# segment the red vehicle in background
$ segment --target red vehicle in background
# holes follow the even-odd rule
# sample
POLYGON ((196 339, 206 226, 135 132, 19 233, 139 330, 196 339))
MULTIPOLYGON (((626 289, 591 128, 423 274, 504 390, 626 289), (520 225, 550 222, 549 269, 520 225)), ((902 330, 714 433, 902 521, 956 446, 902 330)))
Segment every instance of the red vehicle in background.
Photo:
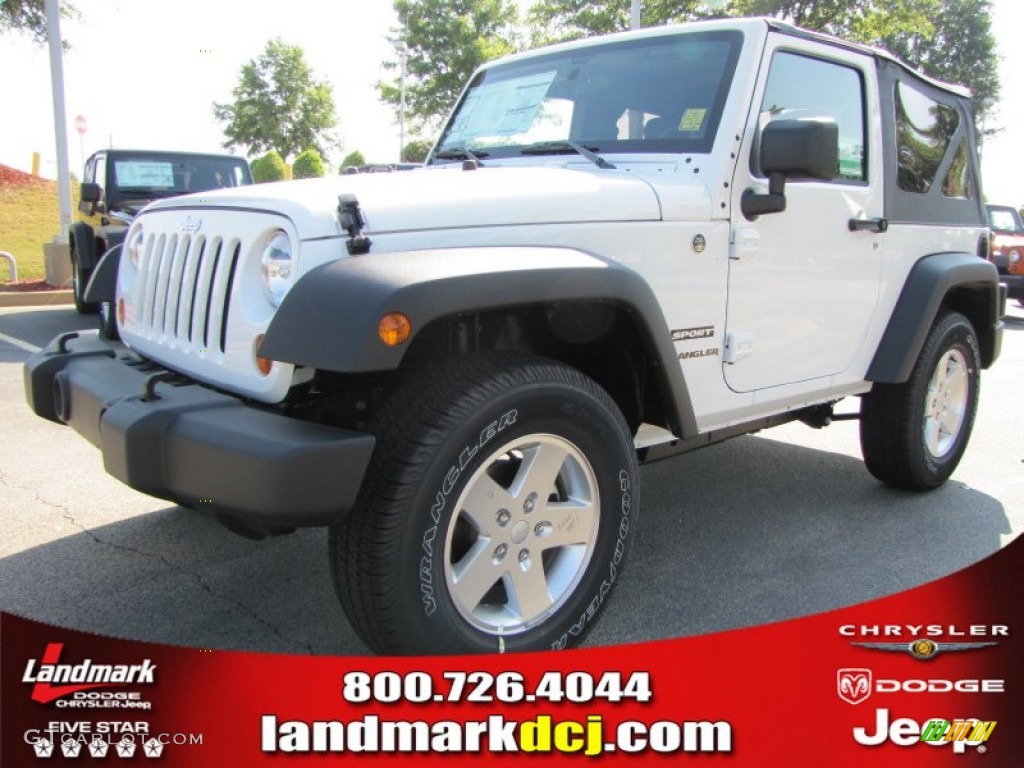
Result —
POLYGON ((988 220, 992 235, 990 243, 990 259, 998 269, 1000 282, 1006 283, 1008 287, 1008 296, 1016 299, 1024 307, 1024 228, 1018 211, 1011 206, 995 205, 986 205, 988 220))

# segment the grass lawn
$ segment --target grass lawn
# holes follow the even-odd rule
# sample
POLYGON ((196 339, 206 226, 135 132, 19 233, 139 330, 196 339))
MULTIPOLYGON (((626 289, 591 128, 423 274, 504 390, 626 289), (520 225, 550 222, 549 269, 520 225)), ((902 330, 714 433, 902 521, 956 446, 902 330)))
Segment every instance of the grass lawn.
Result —
MULTIPOLYGON (((26 174, 0 173, 0 251, 10 252, 16 259, 20 279, 44 277, 43 244, 52 240, 59 230, 59 214, 57 182, 37 179, 26 174)), ((78 184, 72 184, 72 216, 74 220, 77 203, 78 184)), ((6 283, 9 279, 5 262, 0 262, 0 282, 6 283)))

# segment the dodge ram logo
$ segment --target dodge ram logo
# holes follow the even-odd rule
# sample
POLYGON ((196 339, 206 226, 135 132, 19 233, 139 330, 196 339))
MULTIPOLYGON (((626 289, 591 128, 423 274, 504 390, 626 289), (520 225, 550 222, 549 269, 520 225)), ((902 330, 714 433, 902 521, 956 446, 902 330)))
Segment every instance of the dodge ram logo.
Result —
POLYGON ((872 670, 864 668, 844 668, 837 671, 837 693, 841 699, 855 705, 861 703, 870 696, 872 689, 872 670))
POLYGON ((190 217, 192 216, 187 216, 182 224, 180 228, 183 233, 188 234, 195 234, 201 227, 202 223, 201 219, 190 217))

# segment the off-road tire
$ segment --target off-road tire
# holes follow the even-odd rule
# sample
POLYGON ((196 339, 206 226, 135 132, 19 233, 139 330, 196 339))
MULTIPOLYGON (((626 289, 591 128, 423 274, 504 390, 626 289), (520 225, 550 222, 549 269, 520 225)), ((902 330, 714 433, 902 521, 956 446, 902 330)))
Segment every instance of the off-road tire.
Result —
POLYGON ((921 491, 937 488, 945 482, 958 465, 970 437, 979 396, 980 372, 980 354, 976 333, 970 322, 960 313, 946 312, 938 317, 928 335, 908 381, 901 384, 877 384, 862 398, 860 428, 861 448, 867 468, 877 479, 895 487, 921 491))
POLYGON ((620 577, 637 516, 637 462, 631 434, 617 406, 603 389, 578 371, 555 361, 525 355, 485 354, 446 360, 397 387, 373 418, 372 429, 378 440, 355 509, 329 532, 330 563, 336 592, 354 629, 374 651, 391 654, 441 654, 556 649, 577 643, 592 625, 620 577), (543 491, 527 493, 534 484, 543 491))

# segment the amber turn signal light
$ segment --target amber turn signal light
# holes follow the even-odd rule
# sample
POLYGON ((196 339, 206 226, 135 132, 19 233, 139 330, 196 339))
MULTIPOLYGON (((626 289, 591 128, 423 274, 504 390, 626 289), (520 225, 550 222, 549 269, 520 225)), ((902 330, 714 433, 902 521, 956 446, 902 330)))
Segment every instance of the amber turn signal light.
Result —
POLYGON ((381 340, 388 346, 396 346, 406 341, 411 336, 411 324, 407 316, 399 312, 390 312, 381 317, 378 326, 378 333, 381 340))
POLYGON ((268 358, 259 356, 258 351, 264 339, 264 334, 258 334, 254 341, 253 348, 253 352, 257 368, 261 375, 266 376, 270 374, 274 361, 268 358))

